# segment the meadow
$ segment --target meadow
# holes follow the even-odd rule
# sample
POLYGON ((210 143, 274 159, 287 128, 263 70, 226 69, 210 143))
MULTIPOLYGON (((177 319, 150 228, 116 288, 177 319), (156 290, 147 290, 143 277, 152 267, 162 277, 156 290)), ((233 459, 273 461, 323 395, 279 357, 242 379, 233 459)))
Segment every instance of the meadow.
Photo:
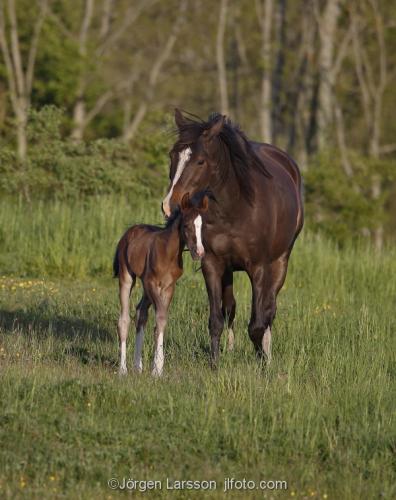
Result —
MULTIPOLYGON (((236 349, 230 353, 223 350, 217 373, 208 368, 207 298, 201 273, 185 253, 185 272, 177 286, 166 337, 164 377, 155 381, 150 375, 153 321, 151 317, 146 334, 143 375, 138 376, 131 371, 123 380, 117 376, 118 350, 116 327, 118 312, 117 282, 110 276, 114 247, 126 226, 137 221, 161 222, 158 201, 149 204, 121 197, 104 196, 75 202, 55 201, 26 203, 12 198, 0 200, 0 498, 117 498, 131 492, 109 489, 108 479, 162 480, 164 489, 147 492, 132 492, 138 496, 182 498, 268 498, 367 499, 396 497, 395 449, 395 363, 396 249, 388 247, 379 255, 366 245, 356 241, 341 248, 306 229, 298 240, 292 256, 287 281, 279 296, 277 316, 273 331, 273 363, 265 367, 255 359, 247 331, 250 309, 250 286, 244 274, 236 274, 237 317, 235 325, 236 349), (225 478, 287 481, 287 490, 222 491, 225 478), (216 491, 165 490, 165 480, 216 480, 216 491)), ((132 366, 134 331, 130 331, 127 365, 132 366)), ((133 305, 137 303, 142 288, 134 288, 133 305)))

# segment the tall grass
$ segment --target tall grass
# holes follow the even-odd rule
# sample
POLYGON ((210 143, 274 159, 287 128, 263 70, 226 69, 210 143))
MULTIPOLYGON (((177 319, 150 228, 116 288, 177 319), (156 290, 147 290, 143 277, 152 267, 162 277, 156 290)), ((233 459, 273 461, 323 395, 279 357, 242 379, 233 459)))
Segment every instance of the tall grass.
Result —
MULTIPOLYGON (((199 494, 199 498, 224 497, 220 490, 224 477, 287 480, 288 491, 229 492, 227 497, 282 497, 344 499, 395 498, 395 343, 396 251, 388 249, 378 256, 368 247, 350 246, 341 250, 320 237, 306 234, 299 239, 291 259, 287 282, 279 297, 274 332, 274 362, 267 368, 256 362, 246 330, 250 312, 250 286, 243 273, 236 276, 237 317, 235 326, 236 346, 234 353, 223 352, 217 374, 208 369, 207 299, 203 281, 186 254, 186 270, 177 287, 167 330, 165 376, 157 382, 148 375, 152 356, 152 318, 148 324, 144 358, 145 373, 141 376, 130 373, 123 381, 117 378, 118 349, 115 328, 118 311, 116 283, 110 280, 111 260, 115 243, 127 225, 138 220, 159 221, 157 205, 138 208, 124 200, 103 198, 69 207, 62 204, 34 204, 29 210, 21 203, 13 206, 1 201, 2 263, 7 274, 0 279, 0 495, 7 498, 41 496, 45 498, 117 498, 121 491, 112 492, 106 484, 110 477, 144 479, 217 479, 218 491, 199 494)), ((190 498, 189 491, 167 492, 173 498, 190 498)), ((131 367, 133 329, 129 339, 128 362, 131 367)), ((139 297, 140 287, 133 294, 134 305, 139 297)))
POLYGON ((144 200, 129 199, 124 196, 101 196, 88 198, 70 203, 63 201, 36 201, 29 205, 22 200, 16 201, 5 198, 0 201, 0 246, 1 250, 0 265, 6 272, 32 276, 55 276, 80 277, 89 275, 109 273, 113 253, 118 240, 129 225, 139 222, 161 223, 161 217, 158 201, 155 205, 144 200))

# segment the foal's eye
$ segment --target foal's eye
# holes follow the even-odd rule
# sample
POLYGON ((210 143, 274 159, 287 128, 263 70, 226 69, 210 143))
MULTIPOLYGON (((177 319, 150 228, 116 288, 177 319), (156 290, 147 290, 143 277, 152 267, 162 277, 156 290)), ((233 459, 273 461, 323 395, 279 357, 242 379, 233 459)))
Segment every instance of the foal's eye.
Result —
POLYGON ((199 160, 198 163, 198 165, 203 165, 205 162, 205 160, 199 160))

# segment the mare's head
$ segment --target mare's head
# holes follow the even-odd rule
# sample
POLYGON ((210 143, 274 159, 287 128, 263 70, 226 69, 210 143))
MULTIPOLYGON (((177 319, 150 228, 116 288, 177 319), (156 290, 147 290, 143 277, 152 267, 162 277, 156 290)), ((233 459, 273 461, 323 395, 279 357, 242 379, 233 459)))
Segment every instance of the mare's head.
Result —
POLYGON ((254 152, 248 140, 240 129, 224 116, 216 113, 210 116, 206 122, 201 120, 183 116, 180 111, 175 109, 175 119, 179 136, 170 153, 171 162, 169 175, 170 183, 167 194, 162 203, 163 211, 168 218, 175 208, 180 205, 183 197, 187 192, 192 195, 205 190, 214 191, 219 188, 225 188, 231 172, 238 185, 241 193, 250 203, 253 197, 253 192, 251 184, 251 168, 257 168, 265 175, 269 175, 264 166, 254 152))
POLYGON ((204 215, 208 208, 209 200, 207 195, 205 194, 190 199, 188 192, 183 197, 180 204, 181 217, 181 229, 183 237, 193 259, 198 260, 203 258, 205 254, 205 250, 203 245, 202 230, 204 222, 204 215))

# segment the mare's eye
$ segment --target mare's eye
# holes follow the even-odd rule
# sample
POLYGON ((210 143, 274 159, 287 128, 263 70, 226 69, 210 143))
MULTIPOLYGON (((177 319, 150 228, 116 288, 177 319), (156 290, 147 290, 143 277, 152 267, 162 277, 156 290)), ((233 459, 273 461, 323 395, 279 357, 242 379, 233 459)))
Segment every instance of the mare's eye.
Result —
POLYGON ((205 162, 205 160, 199 160, 198 163, 198 165, 203 165, 205 162))

